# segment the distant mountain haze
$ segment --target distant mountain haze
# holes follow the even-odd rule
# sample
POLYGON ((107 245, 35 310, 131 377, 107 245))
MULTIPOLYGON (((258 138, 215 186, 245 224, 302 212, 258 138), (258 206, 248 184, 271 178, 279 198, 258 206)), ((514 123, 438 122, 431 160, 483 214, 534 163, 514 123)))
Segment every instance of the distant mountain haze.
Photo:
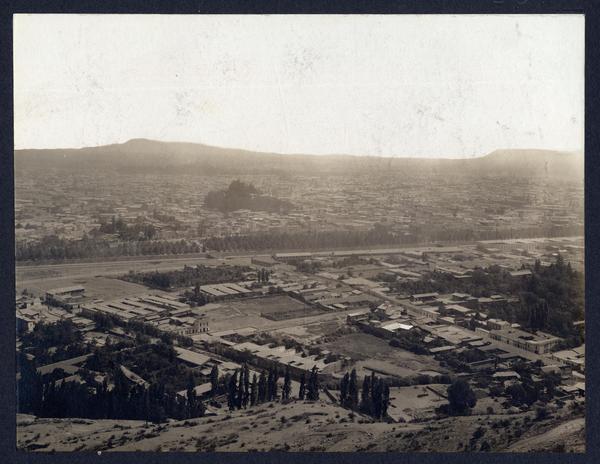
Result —
POLYGON ((582 153, 529 149, 515 149, 497 150, 484 156, 472 158, 436 158, 376 157, 371 156, 284 154, 251 151, 239 149, 218 147, 196 143, 166 142, 143 139, 132 139, 125 143, 75 149, 24 149, 15 151, 15 171, 32 169, 87 170, 113 171, 130 173, 139 172, 202 174, 267 174, 272 173, 335 174, 366 173, 371 172, 437 173, 506 176, 546 177, 570 179, 583 179, 584 166, 582 153))

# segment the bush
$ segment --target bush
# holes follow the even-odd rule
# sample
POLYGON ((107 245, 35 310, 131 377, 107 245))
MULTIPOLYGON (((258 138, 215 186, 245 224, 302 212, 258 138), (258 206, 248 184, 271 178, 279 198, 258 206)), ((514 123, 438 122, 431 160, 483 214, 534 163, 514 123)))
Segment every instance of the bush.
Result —
POLYGON ((547 408, 543 407, 541 407, 536 409, 536 420, 538 420, 538 421, 546 419, 548 416, 548 412, 547 408))
POLYGON ((472 408, 476 405, 476 398, 474 393, 467 382, 462 379, 457 379, 447 389, 449 405, 449 412, 452 414, 468 414, 472 408))
POLYGON ((474 432, 472 436, 472 440, 476 440, 484 436, 485 435, 485 431, 482 427, 478 427, 474 432))

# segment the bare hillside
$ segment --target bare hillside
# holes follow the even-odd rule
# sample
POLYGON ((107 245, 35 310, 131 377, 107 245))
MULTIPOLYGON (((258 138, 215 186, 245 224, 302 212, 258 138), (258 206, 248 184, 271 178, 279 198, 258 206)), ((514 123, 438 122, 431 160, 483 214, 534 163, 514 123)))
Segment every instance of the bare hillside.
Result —
POLYGON ((17 420, 18 448, 33 451, 205 451, 390 451, 449 452, 472 451, 557 451, 556 443, 565 443, 560 451, 584 452, 584 418, 571 418, 567 412, 556 412, 554 417, 538 421, 533 413, 525 413, 498 415, 476 415, 413 423, 390 423, 374 422, 368 418, 323 401, 314 403, 294 402, 286 404, 273 403, 234 412, 220 411, 218 415, 185 421, 172 421, 166 424, 157 425, 136 421, 68 419, 43 419, 20 415, 17 420))

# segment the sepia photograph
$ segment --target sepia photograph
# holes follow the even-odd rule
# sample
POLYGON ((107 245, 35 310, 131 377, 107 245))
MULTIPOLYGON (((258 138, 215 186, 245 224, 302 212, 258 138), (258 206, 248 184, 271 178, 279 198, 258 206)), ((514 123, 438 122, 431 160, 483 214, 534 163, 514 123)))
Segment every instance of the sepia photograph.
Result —
POLYGON ((585 18, 583 14, 288 15, 280 14, 14 14, 13 19, 15 332, 16 396, 16 446, 21 453, 189 452, 582 453, 586 451, 584 171, 585 18))

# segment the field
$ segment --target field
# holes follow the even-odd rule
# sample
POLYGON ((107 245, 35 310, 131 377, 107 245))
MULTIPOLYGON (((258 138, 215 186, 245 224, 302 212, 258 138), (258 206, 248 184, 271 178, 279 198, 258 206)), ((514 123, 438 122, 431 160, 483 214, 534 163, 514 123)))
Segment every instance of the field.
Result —
POLYGON ((202 264, 208 266, 227 264, 232 265, 250 265, 250 257, 207 258, 194 256, 186 257, 165 257, 161 259, 145 259, 141 257, 130 257, 108 261, 77 263, 68 263, 50 265, 44 264, 37 265, 17 266, 16 271, 16 282, 28 285, 41 279, 76 278, 87 278, 95 276, 116 276, 126 274, 131 270, 136 271, 173 270, 182 268, 186 265, 193 265, 202 264))
POLYGON ((81 285, 85 287, 85 291, 86 297, 93 299, 102 299, 107 300, 148 293, 149 289, 144 286, 119 280, 114 278, 98 277, 70 277, 72 278, 49 279, 32 282, 26 285, 17 283, 17 292, 21 291, 25 288, 29 291, 38 294, 44 293, 48 290, 55 288, 77 285, 81 285))
POLYGON ((232 300, 218 303, 219 307, 210 310, 208 314, 211 331, 220 331, 253 327, 259 330, 263 330, 271 328, 276 328, 287 325, 287 320, 324 316, 329 315, 321 310, 308 307, 303 303, 288 296, 282 295, 232 300))
MULTIPOLYGON (((233 300, 227 303, 230 307, 235 308, 248 315, 273 315, 284 312, 291 314, 300 313, 297 317, 301 317, 306 310, 308 305, 288 296, 277 295, 256 299, 233 300)), ((316 314, 323 313, 319 309, 316 314)))
POLYGON ((342 327, 346 327, 345 321, 343 317, 340 318, 307 324, 303 324, 289 327, 285 327, 278 330, 275 332, 294 339, 302 343, 309 343, 316 340, 333 333, 342 327))
POLYGON ((368 375, 373 371, 381 375, 400 377, 412 376, 422 371, 446 372, 432 356, 414 354, 408 351, 390 346, 387 341, 372 335, 363 333, 345 335, 323 346, 335 353, 351 357, 359 375, 368 375))
MULTIPOLYGON (((407 387, 392 387, 390 390, 390 405, 388 411, 389 415, 396 421, 402 421, 409 422, 416 419, 421 420, 425 418, 431 418, 435 417, 435 409, 448 401, 427 386, 416 385, 407 387)), ((440 388, 446 389, 448 385, 441 385, 440 388)))

